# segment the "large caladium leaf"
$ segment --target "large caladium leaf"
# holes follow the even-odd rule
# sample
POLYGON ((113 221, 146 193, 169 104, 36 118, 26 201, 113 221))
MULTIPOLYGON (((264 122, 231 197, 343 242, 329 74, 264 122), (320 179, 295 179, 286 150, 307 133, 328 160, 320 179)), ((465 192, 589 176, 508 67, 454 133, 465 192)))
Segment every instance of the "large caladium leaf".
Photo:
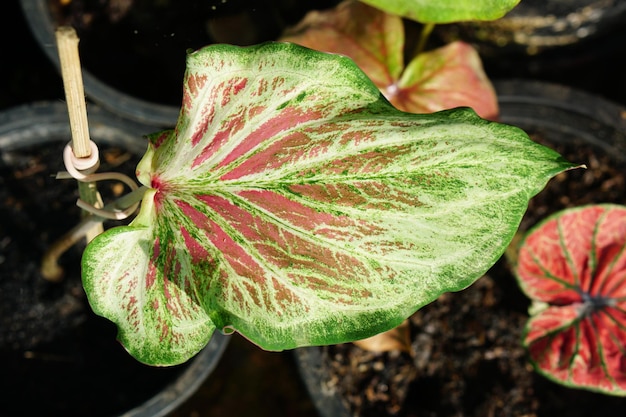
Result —
POLYGON ((520 249, 516 270, 521 287, 534 302, 533 315, 527 325, 524 342, 529 351, 531 360, 539 372, 562 384, 626 396, 626 207, 611 205, 592 205, 562 211, 545 220, 528 234, 520 249))
POLYGON ((351 57, 396 108, 413 113, 428 113, 461 106, 471 107, 483 118, 494 120, 498 117, 498 105, 496 93, 483 68, 481 60, 476 50, 470 45, 459 41, 431 51, 420 53, 405 67, 403 58, 405 39, 403 22, 399 16, 389 14, 361 2, 345 1, 334 8, 323 11, 312 11, 296 26, 289 29, 281 39, 322 51, 342 54, 351 57))
POLYGON ((429 1, 419 0, 360 0, 365 3, 390 13, 424 23, 451 23, 465 21, 486 21, 498 19, 503 16, 511 10, 518 4, 520 0, 433 0, 429 1))
POLYGON ((276 351, 305 345, 330 344, 365 338, 391 328, 443 292, 458 290, 470 285, 500 257, 515 232, 529 200, 554 175, 572 166, 556 153, 529 140, 526 134, 515 127, 484 121, 467 107, 429 115, 406 114, 392 107, 360 69, 347 57, 322 53, 290 43, 271 43, 245 48, 215 44, 188 55, 183 104, 176 129, 151 136, 149 148, 138 168, 140 182, 149 187, 137 218, 130 225, 105 232, 90 243, 83 256, 83 279, 93 310, 117 323, 122 343, 140 360, 156 365, 183 362, 205 344, 214 329, 234 329, 263 348, 276 351))

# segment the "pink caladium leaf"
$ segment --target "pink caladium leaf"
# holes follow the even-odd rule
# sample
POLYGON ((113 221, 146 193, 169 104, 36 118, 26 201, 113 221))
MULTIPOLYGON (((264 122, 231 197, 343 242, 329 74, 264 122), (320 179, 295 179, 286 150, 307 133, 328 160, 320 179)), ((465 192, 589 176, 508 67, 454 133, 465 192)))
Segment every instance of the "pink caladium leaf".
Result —
POLYGON ((533 229, 525 238, 521 246, 516 268, 520 286, 533 301, 532 315, 525 330, 524 343, 529 351, 531 361, 539 372, 562 384, 617 395, 626 395, 626 207, 614 205, 591 205, 561 211, 550 217, 533 229))
POLYGON ((405 68, 403 54, 405 39, 403 23, 399 16, 386 13, 361 2, 347 1, 330 10, 309 12, 297 26, 289 30, 281 39, 322 51, 342 54, 352 58, 396 108, 413 113, 429 113, 461 106, 471 107, 483 118, 496 120, 499 112, 496 93, 484 70, 478 52, 470 45, 463 42, 455 42, 440 48, 418 54, 405 68))
POLYGON ((573 166, 555 152, 531 141, 521 129, 483 120, 467 107, 423 116, 402 112, 390 105, 363 72, 348 57, 320 52, 294 44, 275 42, 245 48, 215 44, 188 55, 182 108, 176 129, 151 135, 148 151, 138 166, 139 182, 149 187, 138 215, 130 225, 106 231, 91 242, 83 255, 83 280, 92 308, 118 325, 120 340, 137 359, 152 364, 182 363, 206 344, 214 330, 237 331, 264 349, 275 350, 359 340, 397 326, 413 312, 446 291, 459 290, 471 284, 499 258, 516 231, 529 199, 554 175, 573 166))

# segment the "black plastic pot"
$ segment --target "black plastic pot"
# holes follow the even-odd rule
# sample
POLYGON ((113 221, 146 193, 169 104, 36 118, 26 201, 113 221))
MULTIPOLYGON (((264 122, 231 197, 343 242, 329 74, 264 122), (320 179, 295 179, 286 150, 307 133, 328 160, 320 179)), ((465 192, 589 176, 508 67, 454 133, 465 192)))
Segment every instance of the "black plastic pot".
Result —
MULTIPOLYGON (((88 306, 80 280, 80 247, 75 247, 60 259, 67 274, 61 283, 51 283, 41 278, 38 268, 42 251, 78 220, 79 212, 75 206, 76 186, 74 181, 53 180, 52 175, 62 168, 60 149, 71 139, 66 106, 60 102, 45 102, 13 108, 0 113, 0 223, 0 392, 0 415, 9 417, 60 416, 69 417, 88 416, 163 417, 185 401, 214 369, 230 339, 217 333, 206 348, 185 364, 169 368, 148 367, 134 360, 115 340, 116 328, 109 321, 93 314, 88 306)), ((100 147, 102 164, 133 175, 135 163, 148 146, 142 136, 155 131, 155 127, 126 120, 96 106, 88 106, 91 139, 100 147)), ((103 182, 103 196, 111 192, 103 182)))
POLYGON ((446 43, 454 39, 458 39, 471 43, 479 52, 488 76, 492 79, 528 78, 559 83, 599 93, 614 100, 621 101, 626 91, 626 84, 623 80, 624 66, 622 57, 626 51, 626 2, 618 0, 522 0, 516 7, 501 19, 484 22, 466 22, 436 26, 435 37, 446 43))
MULTIPOLYGON (((419 311, 419 320, 412 320, 412 354, 406 359, 414 364, 409 381, 393 382, 400 374, 389 354, 362 354, 355 345, 347 344, 340 347, 316 347, 297 349, 295 355, 302 377, 322 417, 406 416, 436 415, 440 417, 497 415, 502 416, 534 415, 539 417, 600 415, 622 417, 626 399, 563 387, 536 374, 528 366, 520 344, 522 328, 527 318, 528 300, 519 290, 504 258, 482 278, 467 290, 451 294, 419 311), (383 398, 403 397, 392 414, 383 398), (341 394, 348 390, 353 398, 360 392, 368 393, 358 398, 363 404, 356 405, 341 394), (377 367, 363 361, 375 358, 377 367), (408 391, 399 395, 395 390, 399 387, 408 391), (343 381, 352 381, 347 389, 343 381)), ((626 107, 582 91, 556 84, 519 80, 495 81, 501 109, 501 122, 521 127, 535 140, 555 149, 572 162, 584 163, 590 168, 571 171, 551 180, 546 189, 532 199, 519 230, 524 231, 546 216, 562 208, 591 203, 609 203, 626 204, 626 107)))
POLYGON ((477 23, 472 21, 458 25, 469 35, 477 41, 495 48, 506 46, 531 55, 555 48, 572 45, 599 37, 618 29, 626 16, 626 4, 617 0, 526 0, 520 2, 516 7, 503 17, 494 21, 477 23))
POLYGON ((622 31, 622 25, 626 18, 626 3, 616 0, 523 0, 504 17, 492 21, 455 23, 440 32, 444 36, 457 36, 475 43, 481 52, 489 56, 516 55, 532 56, 569 47, 588 44, 609 35, 622 31))

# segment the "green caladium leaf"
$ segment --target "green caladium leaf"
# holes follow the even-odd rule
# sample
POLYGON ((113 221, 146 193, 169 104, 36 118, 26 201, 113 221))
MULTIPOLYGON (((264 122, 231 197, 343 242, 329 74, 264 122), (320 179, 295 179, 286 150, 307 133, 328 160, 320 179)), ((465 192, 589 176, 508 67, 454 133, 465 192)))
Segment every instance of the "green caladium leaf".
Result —
POLYGON ((403 17, 424 23, 451 23, 465 21, 488 21, 497 19, 503 16, 511 10, 518 4, 520 0, 409 0, 360 0, 365 3, 390 13, 403 17))
POLYGON ((392 107, 366 75, 347 57, 323 53, 293 44, 278 42, 243 48, 216 44, 188 54, 183 103, 176 129, 151 135, 149 148, 138 168, 138 180, 152 189, 145 195, 139 215, 130 225, 105 232, 90 243, 83 256, 83 281, 94 311, 118 323, 121 341, 139 360, 153 364, 173 364, 186 360, 205 344, 214 329, 236 330, 264 349, 278 350, 307 345, 331 344, 364 338, 389 329, 445 291, 457 291, 471 284, 499 258, 514 234, 530 198, 543 188, 550 177, 572 166, 553 151, 531 141, 521 129, 480 119, 469 107, 422 115, 402 112, 392 107))
POLYGON ((298 25, 288 30, 281 39, 322 51, 342 54, 351 57, 396 108, 413 113, 427 113, 462 106, 468 106, 474 109, 481 117, 496 121, 499 111, 495 90, 485 73, 478 53, 471 45, 461 42, 455 42, 431 51, 421 53, 414 57, 405 68, 403 55, 405 39, 403 22, 399 16, 389 14, 360 2, 346 1, 331 9, 309 12, 298 25))

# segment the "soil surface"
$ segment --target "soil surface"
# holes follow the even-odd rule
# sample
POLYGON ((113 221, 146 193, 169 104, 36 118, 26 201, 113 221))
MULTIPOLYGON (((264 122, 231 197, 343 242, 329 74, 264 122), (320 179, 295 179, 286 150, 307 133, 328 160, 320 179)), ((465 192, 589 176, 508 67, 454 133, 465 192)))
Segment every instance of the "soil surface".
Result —
MULTIPOLYGON (((507 260, 504 256, 488 273, 467 289, 456 293, 447 293, 409 318, 411 351, 370 352, 349 344, 319 348, 331 373, 323 384, 326 390, 336 390, 353 416, 368 417, 400 416, 405 417, 475 417, 496 416, 553 417, 624 416, 626 399, 561 386, 534 372, 520 343, 530 302, 518 287, 507 260)), ((519 230, 526 230, 544 217, 562 208, 600 202, 626 203, 626 166, 584 144, 575 142, 568 145, 549 144, 539 135, 533 140, 546 143, 570 161, 588 164, 588 168, 566 172, 554 178, 544 190, 532 200, 519 230)))

